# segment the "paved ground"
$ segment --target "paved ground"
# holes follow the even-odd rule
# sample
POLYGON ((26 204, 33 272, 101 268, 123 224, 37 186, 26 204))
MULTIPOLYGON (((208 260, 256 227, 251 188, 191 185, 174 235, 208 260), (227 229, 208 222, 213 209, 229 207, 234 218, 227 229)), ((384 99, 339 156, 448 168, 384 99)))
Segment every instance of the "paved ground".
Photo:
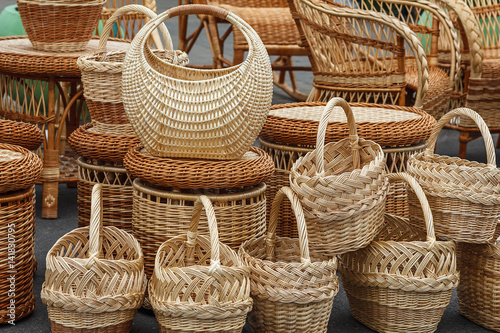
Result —
MULTIPOLYGON (((76 189, 69 188, 61 184, 60 189, 59 218, 56 220, 45 220, 40 217, 41 205, 37 203, 36 237, 35 248, 38 265, 38 270, 35 274, 34 281, 34 290, 37 302, 35 311, 28 317, 17 322, 15 327, 6 325, 0 326, 0 331, 8 333, 30 333, 34 332, 41 333, 50 332, 49 322, 46 310, 40 299, 41 286, 44 280, 45 258, 47 252, 57 239, 69 231, 77 227, 77 220, 76 189)), ((329 326, 328 332, 372 332, 351 317, 347 300, 344 291, 341 289, 335 300, 329 326)), ((444 333, 455 332, 486 332, 488 331, 462 317, 458 311, 456 296, 455 294, 450 304, 446 311, 438 328, 438 332, 444 333)), ((158 331, 158 327, 152 312, 140 310, 136 317, 131 332, 137 333, 142 332, 153 333, 158 331)), ((438 141, 438 153, 454 156, 458 155, 458 133, 444 130, 438 141)), ((210 62, 208 45, 205 40, 199 42, 190 57, 192 63, 206 63, 210 62)), ((468 149, 468 158, 472 160, 485 161, 482 138, 470 143, 468 149)), ((309 73, 298 73, 299 84, 304 92, 311 83, 313 76, 309 73)), ((293 102, 287 95, 280 91, 275 89, 273 104, 293 102)), ((157 0, 159 13, 178 3, 172 0, 157 0)), ((175 44, 177 40, 177 20, 168 20, 167 25, 172 35, 175 44)), ((0 10, 7 5, 15 4, 14 0, 0 0, 0 10)), ((37 196, 41 197, 41 188, 37 186, 37 196)))

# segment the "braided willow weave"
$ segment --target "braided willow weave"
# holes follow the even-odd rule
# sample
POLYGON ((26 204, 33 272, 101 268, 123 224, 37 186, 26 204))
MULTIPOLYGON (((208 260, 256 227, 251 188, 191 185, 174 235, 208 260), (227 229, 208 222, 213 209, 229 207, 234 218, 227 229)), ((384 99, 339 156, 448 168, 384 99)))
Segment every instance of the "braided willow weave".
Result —
MULTIPOLYGON (((424 190, 436 220, 436 234, 441 237, 458 241, 477 243, 485 243, 492 238, 500 215, 500 169, 496 167, 495 149, 491 135, 486 124, 478 114, 468 108, 458 108, 443 116, 434 129, 430 137, 427 149, 422 153, 412 156, 408 162, 408 173, 415 177, 424 190), (473 162, 455 157, 441 156, 433 153, 438 135, 443 127, 453 118, 458 116, 472 118, 479 128, 485 141, 487 157, 487 164, 473 162)), ((414 196, 410 194, 410 210, 413 223, 421 229, 424 225, 424 220, 414 196)))
POLYGON ((340 269, 343 285, 347 294, 353 316, 362 323, 372 329, 381 332, 434 332, 450 300, 454 288, 458 285, 459 275, 456 268, 455 245, 452 241, 436 241, 434 233, 432 213, 422 190, 416 180, 406 174, 389 174, 391 180, 405 180, 415 192, 421 203, 426 222, 427 237, 425 241, 425 233, 409 226, 408 220, 386 213, 384 226, 381 232, 370 245, 362 249, 342 255, 340 269))
POLYGON ((308 233, 300 202, 289 187, 284 187, 277 192, 273 202, 269 226, 268 235, 249 240, 240 247, 240 255, 251 270, 251 294, 254 300, 254 307, 249 316, 249 323, 254 333, 263 332, 281 333, 296 332, 326 332, 333 305, 333 298, 337 294, 339 286, 336 272, 338 259, 320 255, 315 252, 311 258, 309 252, 308 233), (292 210, 296 217, 299 238, 276 237, 277 218, 282 209, 281 204, 286 196, 291 203, 292 210))
POLYGON ((242 156, 254 142, 264 123, 271 104, 272 94, 272 72, 269 57, 261 40, 251 27, 235 15, 219 7, 200 5, 186 5, 170 9, 145 25, 134 39, 125 59, 122 85, 123 101, 126 113, 138 137, 151 154, 161 157, 179 157, 213 159, 236 159, 242 156), (156 27, 164 21, 177 15, 201 14, 226 19, 246 35, 250 48, 247 57, 241 64, 223 69, 205 70, 182 67, 167 63, 158 58, 146 45, 147 38, 156 27))
POLYGON ((195 203, 189 229, 186 235, 182 235, 172 238, 161 245, 156 256, 154 272, 149 284, 149 298, 162 333, 185 332, 241 332, 245 323, 246 317, 252 306, 250 295, 249 268, 243 265, 236 252, 219 241, 217 222, 211 200, 206 196, 202 195, 195 203), (210 237, 203 236, 198 234, 198 226, 203 207, 206 213, 210 237))
POLYGON ((0 193, 4 193, 29 188, 41 177, 43 165, 41 159, 35 154, 25 148, 15 145, 0 143, 0 193))
POLYGON ((128 331, 132 323, 136 311, 142 304, 146 287, 142 251, 136 239, 129 234, 115 227, 102 227, 102 209, 101 184, 94 186, 92 194, 92 207, 90 227, 78 228, 61 237, 47 254, 47 268, 41 294, 42 301, 46 304, 53 331, 78 333, 83 329, 96 329, 92 332, 128 331))

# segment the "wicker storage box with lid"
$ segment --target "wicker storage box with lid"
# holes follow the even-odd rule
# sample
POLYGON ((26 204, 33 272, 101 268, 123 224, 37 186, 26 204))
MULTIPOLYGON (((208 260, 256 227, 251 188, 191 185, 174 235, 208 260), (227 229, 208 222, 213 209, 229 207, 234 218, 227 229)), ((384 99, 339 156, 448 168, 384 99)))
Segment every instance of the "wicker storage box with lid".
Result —
MULTIPOLYGON (((406 170, 406 161, 410 155, 425 150, 426 142, 435 123, 434 119, 422 110, 416 108, 364 103, 350 103, 356 120, 358 133, 361 137, 375 141, 381 145, 386 158, 386 172, 400 172, 406 170)), ((314 149, 318 124, 325 103, 294 103, 272 106, 259 138, 261 148, 273 158, 276 170, 267 182, 267 197, 272 198, 281 187, 289 185, 289 175, 291 167, 296 160, 314 149)), ((406 190, 403 183, 391 184, 387 197, 386 211, 402 216, 408 216, 408 205, 406 201, 406 190)), ((329 119, 329 124, 326 130, 326 142, 333 142, 345 138, 348 134, 348 126, 343 112, 334 112, 329 119)), ((283 236, 298 237, 293 215, 287 202, 279 219, 277 234, 283 236)), ((271 205, 268 201, 268 218, 271 205)))

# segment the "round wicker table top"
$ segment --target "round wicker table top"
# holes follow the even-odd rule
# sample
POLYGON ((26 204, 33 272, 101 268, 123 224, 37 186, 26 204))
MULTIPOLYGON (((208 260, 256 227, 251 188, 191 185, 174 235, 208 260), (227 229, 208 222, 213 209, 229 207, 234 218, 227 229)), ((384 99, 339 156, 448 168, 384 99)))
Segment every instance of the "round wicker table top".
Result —
MULTIPOLYGON (((407 146, 425 142, 428 138, 435 124, 434 118, 425 112, 417 108, 365 103, 349 103, 352 108, 357 125, 357 129, 359 137, 377 142, 383 147, 390 147, 407 146)), ((315 146, 319 121, 326 103, 292 103, 272 106, 265 124, 260 134, 262 138, 273 142, 290 145, 311 147, 315 146)), ((326 134, 326 142, 332 142, 341 140, 349 135, 349 130, 345 114, 339 106, 338 112, 332 112, 326 134)))
MULTIPOLYGON (((97 50, 99 40, 96 36, 90 41, 85 50, 77 52, 63 53, 58 53, 41 51, 34 49, 27 36, 11 36, 0 38, 0 72, 18 75, 24 75, 32 77, 44 77, 53 76, 69 78, 78 78, 81 76, 80 71, 76 63, 77 59, 82 55, 90 54, 97 50)), ((107 51, 126 51, 130 43, 123 40, 110 38, 107 44, 107 51)))

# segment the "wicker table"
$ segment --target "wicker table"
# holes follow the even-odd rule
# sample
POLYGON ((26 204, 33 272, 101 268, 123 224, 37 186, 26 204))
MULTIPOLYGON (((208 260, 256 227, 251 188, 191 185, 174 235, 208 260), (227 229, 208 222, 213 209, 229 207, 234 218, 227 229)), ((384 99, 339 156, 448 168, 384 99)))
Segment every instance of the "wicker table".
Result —
MULTIPOLYGON (((98 40, 93 38, 84 51, 72 53, 52 53, 35 50, 26 36, 0 37, 0 117, 7 119, 29 122, 39 125, 45 134, 41 153, 43 158, 44 166, 41 181, 43 185, 42 218, 57 218, 58 200, 58 182, 77 182, 77 170, 76 163, 68 162, 68 156, 64 156, 64 146, 60 144, 64 129, 67 135, 79 126, 80 118, 83 109, 82 102, 83 98, 80 82, 80 71, 77 66, 76 61, 79 56, 91 53, 97 48, 98 40), (65 169, 68 165, 72 166, 69 170, 65 169)), ((115 40, 108 42, 107 51, 123 50, 128 48, 128 42, 115 40)))

